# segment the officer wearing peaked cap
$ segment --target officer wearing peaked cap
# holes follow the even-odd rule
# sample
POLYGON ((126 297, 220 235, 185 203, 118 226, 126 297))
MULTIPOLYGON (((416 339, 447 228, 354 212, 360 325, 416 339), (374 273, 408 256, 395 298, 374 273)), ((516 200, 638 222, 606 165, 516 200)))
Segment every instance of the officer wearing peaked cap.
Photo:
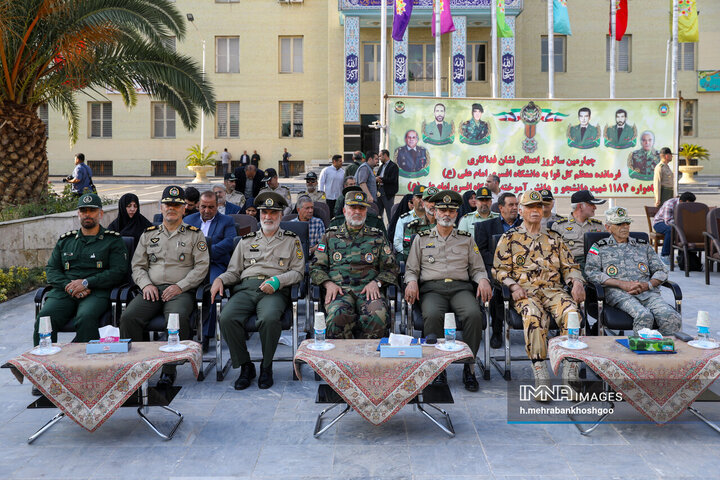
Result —
POLYGON ((393 241, 393 246, 396 252, 401 253, 403 250, 403 239, 404 229, 407 224, 416 219, 424 216, 425 212, 422 200, 426 186, 418 184, 413 188, 412 195, 413 210, 405 213, 399 217, 395 229, 393 241))
POLYGON ((412 237, 422 231, 429 230, 435 225, 435 206, 431 199, 435 195, 440 191, 434 187, 428 187, 423 192, 422 201, 425 215, 407 223, 403 230, 403 254, 398 258, 406 259, 410 249, 412 237))
POLYGON ((664 335, 671 335, 681 328, 681 315, 663 300, 659 291, 659 286, 668 279, 668 269, 654 250, 646 240, 629 237, 631 219, 625 208, 615 207, 606 211, 605 227, 612 235, 595 243, 588 252, 585 270, 586 276, 590 281, 601 283, 605 288, 605 302, 629 314, 633 319, 633 329, 635 334, 643 328, 653 328, 656 322, 659 331, 664 335))
POLYGON ((303 196, 307 196, 311 198, 313 202, 326 202, 326 197, 325 192, 317 190, 318 184, 318 178, 316 172, 308 172, 305 177, 306 185, 306 190, 298 194, 298 198, 303 196))
MULTIPOLYGON (((492 293, 482 257, 470 234, 453 229, 462 198, 456 191, 440 191, 429 199, 434 203, 437 223, 433 228, 420 232, 412 243, 407 261, 405 277, 405 298, 412 305, 419 299, 424 323, 424 333, 442 337, 445 313, 453 311, 461 325, 463 338, 475 356, 479 348, 482 336, 483 318, 478 298, 485 302, 489 301, 492 293), (475 282, 478 286, 474 288, 471 282, 475 282)), ((474 365, 466 364, 463 373, 463 381, 467 390, 474 391, 478 390, 478 383, 474 373, 474 365)), ((446 375, 441 375, 439 381, 444 381, 446 375)))
POLYGON ((39 345, 38 329, 40 317, 50 316, 53 330, 52 341, 57 341, 57 332, 72 320, 76 333, 75 342, 86 342, 99 338, 98 328, 101 318, 110 308, 110 290, 122 282, 127 273, 127 250, 123 241, 118 233, 104 228, 99 224, 103 216, 102 201, 95 192, 79 195, 77 207, 81 228, 64 233, 58 240, 48 261, 46 269, 48 283, 53 287, 46 296, 46 300, 36 319, 33 336, 33 345, 39 345))
POLYGON ((559 221, 563 219, 563 217, 554 213, 553 210, 555 203, 554 197, 551 191, 547 189, 542 189, 537 191, 539 191, 542 197, 543 201, 543 218, 541 221, 541 226, 546 227, 551 222, 555 222, 559 221))
POLYGON ((305 262, 304 254, 300 240, 294 233, 279 228, 282 212, 287 206, 286 199, 277 193, 266 191, 256 196, 255 203, 260 213, 261 230, 244 235, 236 246, 225 273, 218 276, 211 288, 211 296, 222 295, 226 287, 232 287, 232 295, 220 316, 220 329, 229 346, 233 368, 241 367, 241 373, 234 385, 237 390, 246 389, 257 374, 246 346, 246 325, 252 315, 258 316, 256 322, 263 354, 258 385, 262 390, 273 386, 272 362, 282 330, 281 317, 290 303, 290 286, 302 281, 305 262))
POLYGON ((582 190, 574 193, 571 197, 571 208, 572 212, 568 217, 560 219, 551 226, 551 229, 561 235, 561 236, 569 248, 575 260, 583 272, 585 263, 584 252, 584 234, 590 232, 600 232, 604 231, 603 227, 601 222, 593 218, 597 205, 605 204, 606 200, 596 199, 589 190, 582 190))
POLYGON ((287 205, 282 213, 289 214, 291 210, 290 206, 291 204, 291 194, 288 188, 279 184, 278 174, 274 168, 269 168, 265 170, 265 175, 262 180, 265 186, 258 194, 258 195, 263 192, 274 192, 280 195, 284 198, 287 205))
POLYGON ((491 211, 492 201, 492 192, 486 187, 484 186, 476 191, 476 211, 468 213, 461 218, 458 226, 458 230, 464 231, 474 235, 474 224, 480 222, 486 221, 495 218, 499 216, 499 214, 491 211))
MULTIPOLYGON (((179 314, 179 334, 181 340, 189 340, 191 335, 189 319, 194 307, 194 291, 207 276, 210 262, 208 248, 205 237, 200 229, 183 223, 183 215, 185 208, 185 192, 181 187, 172 185, 165 188, 161 198, 161 211, 163 215, 163 224, 156 226, 148 227, 141 236, 132 259, 132 279, 143 293, 134 297, 127 307, 120 320, 120 329, 122 338, 130 338, 134 341, 142 341, 147 326, 155 316, 162 313, 167 321, 171 312, 179 314)), ((175 366, 164 365, 158 386, 165 387, 171 386, 175 378, 175 366)))

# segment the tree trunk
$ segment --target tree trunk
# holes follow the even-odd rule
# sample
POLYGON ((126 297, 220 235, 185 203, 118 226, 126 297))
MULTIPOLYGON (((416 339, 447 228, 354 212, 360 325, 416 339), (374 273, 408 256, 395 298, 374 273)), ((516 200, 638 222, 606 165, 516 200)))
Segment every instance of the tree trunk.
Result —
POLYGON ((38 116, 36 110, 28 105, 20 105, 8 102, 0 102, 0 209, 2 204, 19 204, 38 199, 48 186, 48 166, 46 146, 46 126, 38 116))

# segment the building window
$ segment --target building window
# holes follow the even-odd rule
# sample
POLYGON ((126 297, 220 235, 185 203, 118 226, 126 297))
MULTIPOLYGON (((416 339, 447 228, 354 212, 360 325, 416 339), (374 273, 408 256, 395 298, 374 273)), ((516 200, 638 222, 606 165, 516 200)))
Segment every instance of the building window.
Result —
POLYGON ((682 135, 688 137, 696 137, 697 135, 696 123, 697 115, 697 100, 683 100, 681 104, 682 118, 682 135))
POLYGON ((486 61, 487 43, 467 43, 466 58, 466 81, 476 81, 483 82, 487 80, 486 73, 486 61))
MULTIPOLYGON (((631 72, 631 35, 624 35, 621 41, 616 43, 616 70, 619 72, 631 72)), ((610 70, 610 38, 609 34, 606 38, 606 71, 610 70)))
POLYGON ((688 42, 686 43, 678 43, 678 70, 693 71, 695 70, 695 43, 688 42))
POLYGON ((280 37, 280 73, 303 73, 303 37, 280 37))
POLYGON ((90 102, 90 138, 112 138, 112 103, 108 102, 90 102))
POLYGON ((409 44, 408 49, 409 58, 408 59, 408 68, 409 80, 413 81, 430 80, 434 80, 434 58, 435 48, 434 44, 409 44))
POLYGON ((216 102, 216 115, 217 123, 216 138, 239 138, 239 114, 240 102, 216 102))
POLYGON ((153 122, 153 127, 152 138, 175 138, 176 134, 176 113, 172 107, 164 103, 156 102, 152 104, 153 122))
POLYGON ((368 82, 372 82, 379 81, 380 69, 380 43, 365 43, 363 46, 363 81, 368 82))
MULTIPOLYGON (((554 71, 557 73, 567 71, 566 66, 566 36, 562 35, 553 35, 554 51, 554 71)), ((548 36, 541 36, 541 72, 548 72, 548 36)))
POLYGON ((303 102, 280 102, 280 137, 303 137, 303 102))
POLYGON ((44 103, 39 106, 37 111, 38 115, 41 120, 45 125, 46 129, 46 137, 49 137, 49 112, 47 103, 44 103))
POLYGON ((165 36, 162 41, 166 48, 171 51, 176 53, 176 37, 174 36, 165 36))
POLYGON ((239 73, 239 37, 216 37, 216 73, 239 73))

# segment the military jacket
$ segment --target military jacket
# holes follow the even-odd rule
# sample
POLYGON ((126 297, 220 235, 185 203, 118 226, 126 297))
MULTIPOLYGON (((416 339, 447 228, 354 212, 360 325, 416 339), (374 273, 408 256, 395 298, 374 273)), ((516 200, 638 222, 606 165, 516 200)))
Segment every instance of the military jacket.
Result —
POLYGON ((261 189, 258 195, 263 192, 267 191, 271 191, 281 195, 285 198, 288 206, 292 206, 291 195, 290 191, 287 187, 280 185, 274 189, 267 187, 261 189))
POLYGON ((310 271, 311 279, 314 284, 320 285, 329 280, 344 288, 349 288, 357 293, 363 289, 371 280, 376 280, 386 284, 397 284, 398 267, 392 249, 380 230, 366 225, 356 231, 349 230, 346 223, 339 227, 330 227, 323 236, 316 250, 313 264, 310 271))
POLYGON ((405 278, 406 282, 415 281, 426 282, 424 281, 449 279, 461 281, 471 281, 477 282, 488 278, 485 269, 483 259, 472 237, 469 233, 453 229, 448 238, 443 238, 437 230, 437 226, 431 229, 420 232, 413 242, 407 260, 405 278))
POLYGON ((601 284, 610 279, 615 279, 627 281, 633 281, 648 282, 653 279, 663 282, 668 279, 668 269, 648 242, 642 239, 628 238, 628 243, 617 243, 614 237, 610 236, 595 243, 589 251, 586 260, 585 272, 589 280, 601 284))
POLYGON ((489 216, 484 218, 476 211, 467 214, 462 217, 460 221, 458 226, 458 230, 464 231, 470 233, 472 236, 474 233, 474 224, 480 222, 490 220, 499 216, 499 214, 495 212, 490 212, 489 216))
POLYGON ((435 225, 435 223, 430 223, 426 215, 423 216, 411 221, 405 225, 403 235, 403 254, 406 259, 411 246, 412 236, 424 231, 432 229, 435 225))
POLYGON ((122 283, 127 273, 127 263, 128 253, 124 243, 119 233, 101 227, 97 236, 84 236, 81 230, 72 230, 61 235, 53 250, 46 268, 47 280, 53 287, 49 294, 52 298, 59 298, 66 295, 64 289, 67 284, 76 279, 87 279, 88 285, 94 295, 109 297, 109 293, 112 288, 122 283))
POLYGON ((405 213, 398 218, 394 235, 393 244, 394 247, 397 252, 403 252, 403 245, 404 229, 406 225, 415 219, 419 218, 416 213, 414 209, 410 211, 405 213))
POLYGON ((132 279, 142 289, 146 286, 152 284, 156 286, 170 284, 176 284, 183 292, 196 288, 205 278, 208 272, 210 263, 208 248, 205 237, 199 228, 182 223, 175 231, 169 232, 164 224, 147 228, 140 238, 132 260, 132 279))
POLYGON ((244 194, 235 190, 231 193, 227 193, 226 197, 226 201, 237 205, 242 208, 246 202, 246 198, 244 194))
POLYGON ((325 202, 326 200, 326 196, 324 191, 322 191, 316 190, 316 191, 311 193, 311 192, 304 191, 300 193, 299 193, 297 197, 298 199, 303 196, 307 196, 311 198, 313 202, 325 202))
POLYGON ((262 231, 252 232, 242 237, 235 249, 231 258, 226 272, 218 276, 226 286, 237 284, 244 278, 255 276, 277 277, 280 282, 281 288, 300 282, 303 276, 305 260, 301 243, 296 234, 285 230, 280 229, 273 235, 268 237, 262 231))
POLYGON ((578 222, 572 214, 566 218, 562 218, 554 223, 550 229, 560 235, 569 248, 574 257, 582 257, 584 253, 584 234, 590 232, 605 232, 602 222, 592 218, 582 223, 578 222))
POLYGON ((501 237, 496 249, 493 267, 493 274, 498 281, 510 286, 517 283, 524 289, 553 288, 561 288, 564 283, 569 283, 571 279, 583 280, 582 275, 567 246, 556 232, 542 228, 538 234, 529 234, 523 224, 509 230, 501 237))
POLYGON ((460 142, 473 145, 480 145, 489 143, 490 139, 490 131, 488 123, 481 120, 477 122, 473 119, 461 123, 460 130, 461 135, 460 142))

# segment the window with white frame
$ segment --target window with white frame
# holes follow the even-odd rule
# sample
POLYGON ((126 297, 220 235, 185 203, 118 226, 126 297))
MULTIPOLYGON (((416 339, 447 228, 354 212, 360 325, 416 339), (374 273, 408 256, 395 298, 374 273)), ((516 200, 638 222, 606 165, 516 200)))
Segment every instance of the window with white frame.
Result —
POLYGON ((152 106, 153 125, 152 138, 176 138, 176 112, 172 107, 164 103, 154 102, 152 106))
POLYGON ((44 103, 39 106, 37 111, 38 115, 41 120, 45 125, 46 129, 46 137, 50 136, 49 135, 49 111, 47 103, 44 103))
POLYGON ((235 36, 236 37, 216 37, 216 73, 239 73, 239 37, 235 36))
POLYGON ((280 73, 303 73, 303 37, 279 37, 280 51, 280 73))
MULTIPOLYGON (((616 56, 616 71, 621 72, 631 72, 631 35, 626 35, 623 36, 621 41, 617 42, 615 50, 616 56)), ((610 48, 611 36, 607 35, 606 38, 606 71, 610 71, 610 48)))
POLYGON ((408 72, 409 80, 434 80, 434 58, 435 48, 434 44, 408 44, 408 72))
MULTIPOLYGON (((558 73, 567 71, 566 62, 566 36, 562 35, 553 35, 554 56, 553 54, 554 62, 554 71, 558 73)), ((548 36, 541 36, 541 72, 548 72, 548 36)))
POLYGON ((468 43, 466 47, 466 82, 474 81, 483 82, 487 80, 486 71, 487 60, 486 62, 487 43, 468 43))
POLYGON ((239 138, 239 114, 240 102, 216 102, 216 116, 217 122, 216 137, 221 138, 239 138))
POLYGON ((374 43, 368 42, 363 44, 363 81, 368 82, 374 82, 379 81, 380 67, 380 55, 381 51, 379 43, 374 43))
POLYGON ((681 106, 682 118, 682 135, 686 137, 697 137, 697 100, 692 100, 684 99, 681 106))
POLYGON ((303 102, 280 102, 280 137, 303 137, 303 102))
POLYGON ((89 102, 90 118, 90 138, 112 138, 112 102, 89 102))
POLYGON ((678 70, 693 71, 695 70, 695 43, 689 42, 684 42, 682 43, 678 43, 678 70))

